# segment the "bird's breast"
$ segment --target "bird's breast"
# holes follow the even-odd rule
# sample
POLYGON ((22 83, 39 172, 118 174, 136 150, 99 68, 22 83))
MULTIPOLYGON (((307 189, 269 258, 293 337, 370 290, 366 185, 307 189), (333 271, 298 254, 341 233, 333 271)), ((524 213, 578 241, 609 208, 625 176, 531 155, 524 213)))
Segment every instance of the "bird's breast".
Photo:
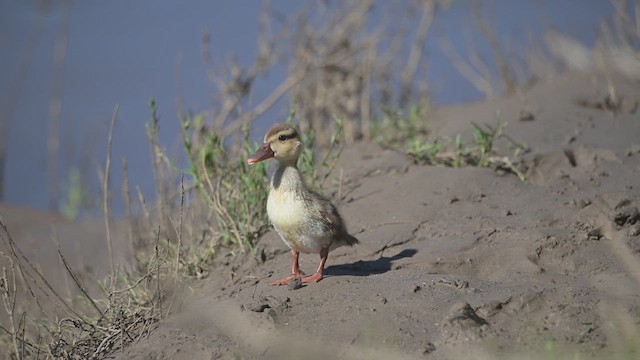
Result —
POLYGON ((271 191, 269 194, 267 204, 267 211, 269 218, 273 224, 280 228, 286 228, 303 224, 304 220, 305 205, 301 197, 292 192, 283 192, 271 191))
POLYGON ((272 223, 284 242, 292 249, 299 252, 308 253, 319 253, 323 246, 327 246, 326 242, 331 240, 311 214, 304 201, 300 196, 293 192, 282 192, 272 191, 269 195, 267 203, 267 209, 268 215, 272 223))

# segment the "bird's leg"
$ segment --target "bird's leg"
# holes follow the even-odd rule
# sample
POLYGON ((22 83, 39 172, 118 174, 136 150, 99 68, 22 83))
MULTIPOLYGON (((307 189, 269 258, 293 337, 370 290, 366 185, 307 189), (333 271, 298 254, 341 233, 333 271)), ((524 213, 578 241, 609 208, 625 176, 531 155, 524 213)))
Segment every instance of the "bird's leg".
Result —
POLYGON ((317 282, 321 280, 322 280, 323 276, 324 267, 328 256, 329 250, 329 248, 323 248, 320 253, 321 260, 317 270, 315 273, 307 277, 302 278, 301 281, 304 283, 313 282, 317 282))
POLYGON ((299 278, 305 275, 305 273, 299 269, 299 252, 291 250, 292 262, 292 274, 288 277, 270 282, 270 285, 286 285, 291 280, 295 278, 299 278))
POLYGON ((299 252, 292 250, 291 249, 292 263, 292 275, 296 275, 296 277, 301 277, 305 275, 305 273, 299 269, 299 252))

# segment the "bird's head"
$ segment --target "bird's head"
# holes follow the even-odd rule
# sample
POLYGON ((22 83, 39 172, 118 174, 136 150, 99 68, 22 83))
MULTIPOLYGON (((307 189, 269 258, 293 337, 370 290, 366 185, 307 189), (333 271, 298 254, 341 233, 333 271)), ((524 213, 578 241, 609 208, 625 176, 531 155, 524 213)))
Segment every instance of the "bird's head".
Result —
POLYGON ((249 165, 251 165, 270 158, 274 158, 282 163, 291 164, 295 164, 301 152, 301 146, 302 144, 299 133, 296 128, 288 124, 275 124, 266 134, 264 138, 264 142, 261 148, 256 151, 247 161, 249 165))

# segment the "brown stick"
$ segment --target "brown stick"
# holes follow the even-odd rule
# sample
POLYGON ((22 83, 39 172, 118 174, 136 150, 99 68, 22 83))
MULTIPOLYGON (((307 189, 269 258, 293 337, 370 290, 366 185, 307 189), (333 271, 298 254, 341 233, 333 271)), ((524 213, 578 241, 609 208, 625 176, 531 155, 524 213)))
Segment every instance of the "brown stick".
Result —
POLYGON ((402 74, 402 82, 401 99, 401 107, 409 100, 409 95, 411 91, 413 79, 417 71, 422 55, 422 50, 428 33, 435 16, 437 8, 436 3, 432 0, 427 0, 422 7, 422 14, 410 53, 404 70, 402 74))
POLYGON ((135 256, 135 250, 133 234, 134 228, 134 224, 132 216, 131 199, 128 172, 128 166, 127 161, 124 157, 122 160, 123 182, 123 196, 125 208, 125 215, 127 219, 128 223, 128 237, 130 248, 131 254, 135 256))
POLYGON ((157 287, 157 298, 159 310, 160 318, 163 319, 162 302, 162 296, 160 282, 160 263, 159 250, 160 232, 161 228, 158 225, 155 248, 156 265, 157 287))
POLYGON ((516 86, 514 77, 505 53, 493 30, 494 30, 492 26, 487 19, 488 18, 481 13, 480 2, 476 1, 472 1, 471 4, 472 10, 477 27, 488 42, 492 50, 495 62, 499 72, 503 87, 503 94, 509 96, 514 94, 516 86))
POLYGON ((307 73, 306 67, 298 72, 288 77, 270 94, 250 112, 246 113, 223 130, 223 135, 228 135, 233 134, 247 124, 251 123, 255 119, 271 108, 282 96, 286 94, 289 90, 303 79, 307 73))
POLYGON ((176 258, 176 268, 175 273, 176 279, 178 276, 181 250, 182 242, 182 234, 183 220, 184 198, 185 193, 184 182, 184 174, 185 173, 181 172, 181 194, 180 203, 179 222, 177 235, 178 237, 178 242, 176 258))
POLYGON ((105 227, 109 258, 110 260, 110 268, 112 276, 115 274, 115 264, 110 226, 110 216, 109 185, 111 158, 111 153, 113 133, 119 109, 119 105, 116 104, 114 109, 109 132, 106 159, 105 168, 102 186, 103 194, 103 214, 105 223, 105 227))
POLYGON ((58 254, 66 269, 69 274, 79 289, 82 293, 90 302, 95 309, 100 315, 100 317, 105 316, 93 299, 87 292, 86 290, 71 268, 63 254, 59 246, 58 245, 57 250, 58 254))

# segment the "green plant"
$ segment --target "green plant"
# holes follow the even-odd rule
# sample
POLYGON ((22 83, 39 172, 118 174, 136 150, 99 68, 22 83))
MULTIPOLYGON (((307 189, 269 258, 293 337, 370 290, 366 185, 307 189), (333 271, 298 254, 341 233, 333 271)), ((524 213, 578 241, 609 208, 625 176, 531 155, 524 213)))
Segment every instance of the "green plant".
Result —
POLYGON ((80 170, 74 167, 69 171, 67 183, 64 193, 66 193, 66 198, 60 210, 64 217, 68 219, 73 220, 77 218, 81 211, 83 206, 83 202, 87 193, 87 190, 81 174, 80 170))
POLYGON ((486 124, 482 126, 476 123, 472 123, 474 141, 466 144, 459 133, 452 142, 441 137, 437 137, 430 140, 423 140, 419 137, 413 137, 408 139, 409 144, 406 152, 418 163, 432 165, 448 166, 458 168, 466 166, 489 167, 508 171, 516 175, 520 180, 525 181, 525 176, 508 156, 495 156, 494 142, 500 138, 505 138, 511 145, 515 145, 514 157, 516 158, 522 153, 528 150, 526 146, 513 140, 503 132, 506 125, 498 119, 494 126, 486 124), (452 151, 443 151, 447 147, 453 147, 452 151), (442 145, 448 142, 449 146, 442 145))
POLYGON ((496 126, 491 126, 486 123, 484 128, 476 123, 472 123, 473 129, 473 135, 475 140, 475 144, 478 154, 477 158, 473 159, 476 161, 476 166, 481 167, 487 167, 490 163, 490 156, 493 148, 493 144, 496 138, 500 136, 505 125, 498 120, 496 126))
POLYGON ((422 163, 433 165, 437 165, 438 161, 437 157, 442 147, 441 143, 436 139, 432 141, 423 141, 417 137, 409 139, 409 147, 407 151, 407 154, 413 157, 415 161, 422 163))
POLYGON ((470 154, 471 149, 465 147, 460 134, 457 134, 454 141, 455 153, 452 164, 453 168, 458 168, 464 165, 464 161, 470 154))
POLYGON ((186 174, 190 176, 194 185, 198 190, 201 198, 214 214, 215 222, 213 231, 219 242, 209 247, 207 253, 213 254, 216 245, 229 245, 244 251, 253 252, 256 240, 265 229, 264 222, 266 218, 265 202, 268 191, 268 184, 266 180, 267 163, 260 163, 253 166, 247 165, 245 159, 261 145, 250 141, 250 130, 247 126, 243 130, 242 145, 231 148, 226 145, 228 140, 205 126, 203 115, 197 115, 193 118, 182 119, 182 132, 183 146, 189 162, 186 174))
POLYGON ((427 123, 421 108, 417 106, 411 106, 408 116, 402 111, 387 109, 383 112, 382 120, 373 123, 373 133, 375 138, 383 147, 394 148, 407 141, 415 141, 419 138, 428 134, 427 123))

